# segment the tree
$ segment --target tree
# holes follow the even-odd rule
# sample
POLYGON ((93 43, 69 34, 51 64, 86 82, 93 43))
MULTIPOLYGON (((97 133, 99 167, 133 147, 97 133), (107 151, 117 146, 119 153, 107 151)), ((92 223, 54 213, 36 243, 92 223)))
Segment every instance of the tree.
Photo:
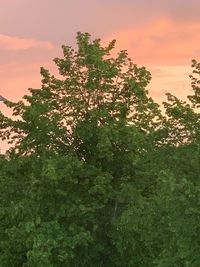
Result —
POLYGON ((149 159, 148 154, 157 143, 159 129, 162 119, 158 106, 148 95, 146 87, 150 80, 151 75, 144 67, 140 68, 129 59, 126 51, 120 51, 115 59, 111 56, 111 52, 115 45, 115 41, 110 42, 108 46, 104 48, 100 45, 100 38, 90 42, 90 34, 77 33, 77 52, 68 46, 63 46, 63 58, 55 58, 55 62, 62 78, 57 78, 50 74, 48 70, 41 68, 42 84, 40 89, 30 89, 30 95, 25 95, 24 100, 17 103, 5 102, 13 111, 13 116, 17 116, 16 120, 8 118, 1 114, 1 138, 9 141, 13 146, 7 153, 8 160, 1 172, 1 190, 5 192, 2 196, 1 215, 2 226, 1 237, 1 254, 0 259, 3 266, 131 266, 138 266, 139 260, 132 260, 131 253, 137 254, 138 250, 132 247, 126 263, 123 256, 124 250, 120 251, 119 225, 124 217, 131 198, 135 195, 136 206, 142 204, 136 203, 149 195, 145 189, 150 188, 154 181, 144 175, 147 173, 149 159), (123 193, 129 189, 128 195, 123 193))
POLYGON ((0 113, 1 139, 8 141, 12 146, 0 159, 0 259, 2 267, 12 266, 37 267, 49 266, 56 267, 109 266, 137 267, 198 266, 199 258, 199 224, 199 177, 200 169, 199 141, 199 84, 200 64, 193 60, 194 74, 191 78, 194 94, 188 97, 191 103, 186 103, 168 93, 168 99, 164 104, 166 115, 162 115, 159 106, 148 95, 147 86, 151 78, 150 73, 143 67, 139 67, 132 62, 125 50, 119 52, 116 57, 111 56, 116 42, 112 40, 106 47, 102 47, 99 39, 92 40, 88 33, 77 33, 77 50, 63 45, 63 58, 54 59, 60 74, 57 78, 47 70, 41 67, 42 80, 40 89, 30 89, 30 94, 24 96, 23 100, 16 103, 5 101, 6 105, 13 110, 13 117, 9 118, 0 113))
MULTIPOLYGON (((188 96, 188 101, 186 102, 180 100, 174 96, 168 93, 168 101, 164 103, 166 109, 167 117, 166 127, 168 134, 166 141, 165 156, 161 161, 166 164, 162 171, 158 180, 156 193, 151 200, 154 207, 154 215, 150 218, 155 222, 156 228, 160 229, 158 239, 151 238, 159 244, 159 252, 154 262, 155 266, 163 267, 172 266, 191 266, 195 267, 199 265, 199 219, 200 219, 199 212, 200 172, 200 129, 199 125, 200 115, 199 111, 200 105, 200 78, 200 63, 194 60, 192 61, 193 73, 191 76, 191 85, 193 90, 193 94, 188 96)), ((155 228, 151 228, 151 232, 155 232, 155 228)), ((152 222, 148 225, 154 225, 152 222)))

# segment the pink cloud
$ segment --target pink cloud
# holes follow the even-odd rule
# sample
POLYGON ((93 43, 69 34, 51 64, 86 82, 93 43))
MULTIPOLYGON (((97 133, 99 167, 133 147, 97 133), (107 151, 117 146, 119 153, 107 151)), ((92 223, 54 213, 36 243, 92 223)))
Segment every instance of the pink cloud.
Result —
POLYGON ((50 69, 51 74, 57 74, 57 70, 55 65, 51 60, 47 61, 39 61, 38 59, 38 62, 22 64, 21 65, 16 62, 9 63, 3 66, 0 65, 0 82, 1 80, 0 89, 0 95, 2 95, 12 101, 17 101, 21 99, 24 95, 25 94, 29 94, 28 88, 40 88, 41 86, 41 82, 40 67, 42 66, 48 69, 50 69))
POLYGON ((14 51, 22 50, 26 50, 32 48, 39 47, 41 48, 52 49, 54 48, 53 44, 47 41, 41 41, 31 38, 23 38, 15 36, 16 37, 0 34, 0 48, 6 50, 16 50, 14 51))

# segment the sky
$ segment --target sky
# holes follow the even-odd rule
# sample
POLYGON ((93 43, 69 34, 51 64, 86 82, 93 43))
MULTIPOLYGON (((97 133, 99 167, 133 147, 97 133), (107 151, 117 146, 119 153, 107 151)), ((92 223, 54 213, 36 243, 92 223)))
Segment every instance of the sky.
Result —
MULTIPOLYGON (((83 0, 0 0, 1 7, 0 12, 0 94, 12 101, 20 100, 24 94, 28 93, 28 88, 40 88, 40 67, 44 66, 54 72, 55 67, 52 59, 62 54, 61 44, 75 45, 76 31, 89 32, 93 38, 101 38, 104 44, 113 39, 117 39, 116 50, 127 49, 134 63, 145 67, 152 73, 152 80, 149 86, 150 94, 158 101, 165 100, 165 92, 170 92, 184 98, 190 91, 190 80, 188 76, 191 71, 190 65, 192 59, 200 60, 200 18, 199 14, 200 8, 200 0, 194 0, 83 0)), ((4 109, 1 103, 0 110, 4 109)))

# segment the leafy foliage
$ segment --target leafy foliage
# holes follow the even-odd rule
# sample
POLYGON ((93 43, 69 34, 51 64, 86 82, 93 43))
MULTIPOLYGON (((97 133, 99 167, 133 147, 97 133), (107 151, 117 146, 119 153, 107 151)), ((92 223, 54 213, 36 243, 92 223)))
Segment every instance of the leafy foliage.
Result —
POLYGON ((169 94, 168 99, 164 104, 166 115, 162 115, 159 106, 148 95, 147 86, 151 78, 150 73, 143 67, 139 67, 130 60, 126 51, 120 51, 115 58, 111 55, 115 45, 115 41, 110 42, 107 47, 102 47, 99 39, 91 41, 89 33, 77 33, 77 51, 68 46, 63 46, 63 58, 54 59, 60 73, 58 79, 46 69, 41 68, 42 82, 40 89, 30 89, 30 94, 24 96, 23 100, 16 103, 5 101, 6 105, 13 110, 13 117, 9 118, 0 113, 1 139, 9 142, 12 146, 0 159, 0 258, 1 266, 43 267, 80 266, 121 266, 125 267, 152 266, 158 267, 175 266, 199 266, 199 204, 200 152, 199 121, 199 84, 200 64, 193 60, 194 73, 191 77, 194 95, 188 96, 188 104, 169 94))

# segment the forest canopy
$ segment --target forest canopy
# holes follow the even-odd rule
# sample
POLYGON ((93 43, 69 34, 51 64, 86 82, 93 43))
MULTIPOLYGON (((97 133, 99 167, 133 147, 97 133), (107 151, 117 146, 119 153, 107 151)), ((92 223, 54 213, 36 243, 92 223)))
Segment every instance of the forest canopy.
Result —
POLYGON ((56 77, 45 68, 41 68, 41 88, 33 89, 18 102, 4 101, 14 114, 11 118, 0 112, 0 138, 7 141, 12 147, 0 159, 0 262, 2 267, 14 266, 35 267, 93 266, 106 267, 116 266, 125 267, 170 267, 199 267, 200 257, 200 211, 200 62, 192 61, 193 74, 190 76, 192 91, 186 103, 171 94, 167 94, 167 99, 161 106, 149 96, 147 87, 151 79, 151 73, 144 67, 139 67, 129 58, 126 50, 122 50, 114 57, 112 52, 115 46, 115 41, 111 41, 106 47, 102 47, 100 39, 91 40, 90 34, 78 32, 77 37, 77 50, 63 44, 63 57, 54 59, 60 75, 56 77))

